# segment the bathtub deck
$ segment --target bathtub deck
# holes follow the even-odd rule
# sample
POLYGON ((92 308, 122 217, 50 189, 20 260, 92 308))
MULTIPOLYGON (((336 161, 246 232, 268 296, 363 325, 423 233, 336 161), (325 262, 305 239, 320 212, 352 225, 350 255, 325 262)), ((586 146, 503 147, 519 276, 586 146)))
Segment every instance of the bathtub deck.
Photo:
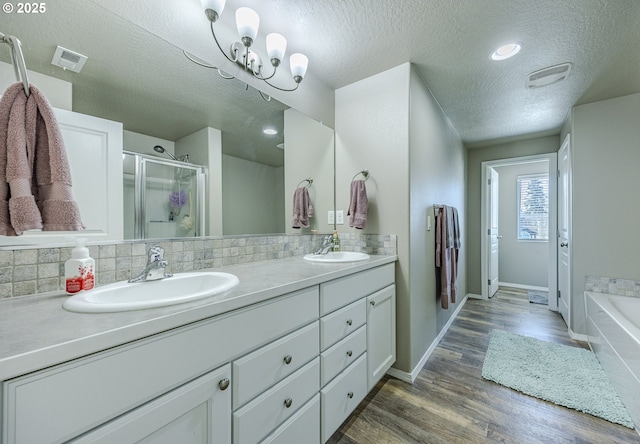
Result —
POLYGON ((429 359, 413 385, 385 376, 351 416, 328 442, 335 444, 420 443, 560 443, 640 443, 640 436, 634 431, 598 418, 528 396, 483 379, 481 371, 490 331, 495 328, 563 344, 588 348, 587 344, 574 341, 568 337, 565 324, 557 313, 550 312, 545 306, 530 303, 524 298, 505 291, 488 301, 468 300, 449 330, 429 359))

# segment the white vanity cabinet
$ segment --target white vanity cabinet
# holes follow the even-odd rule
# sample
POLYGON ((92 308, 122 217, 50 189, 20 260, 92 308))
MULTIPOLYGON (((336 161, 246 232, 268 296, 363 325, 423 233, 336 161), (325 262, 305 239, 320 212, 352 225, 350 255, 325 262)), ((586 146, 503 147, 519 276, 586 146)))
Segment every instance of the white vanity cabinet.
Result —
POLYGON ((321 388, 321 441, 325 443, 345 419, 349 416, 370 390, 395 361, 395 264, 388 264, 328 282, 320 285, 321 388))

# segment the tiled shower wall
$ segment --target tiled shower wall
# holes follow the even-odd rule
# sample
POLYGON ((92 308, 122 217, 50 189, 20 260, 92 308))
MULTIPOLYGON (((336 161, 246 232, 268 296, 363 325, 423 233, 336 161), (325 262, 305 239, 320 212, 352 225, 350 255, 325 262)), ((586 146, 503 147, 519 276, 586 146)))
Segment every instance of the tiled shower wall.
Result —
POLYGON ((615 295, 636 297, 640 297, 640 281, 637 281, 628 279, 612 278, 596 276, 586 276, 585 281, 585 290, 597 293, 606 293, 615 295))
MULTIPOLYGON (((191 271, 303 255, 311 252, 320 245, 323 235, 302 234, 298 235, 269 235, 179 240, 156 242, 127 242, 89 245, 90 256, 96 260, 96 285, 103 285, 128 279, 142 270, 146 265, 148 248, 157 244, 165 248, 165 258, 169 263, 168 271, 173 273, 191 271)), ((71 247, 54 248, 23 248, 12 250, 0 250, 0 299, 60 290, 64 290, 64 262, 70 258, 71 247)), ((346 251, 360 251, 372 254, 397 254, 396 235, 340 234, 341 250, 346 251)))

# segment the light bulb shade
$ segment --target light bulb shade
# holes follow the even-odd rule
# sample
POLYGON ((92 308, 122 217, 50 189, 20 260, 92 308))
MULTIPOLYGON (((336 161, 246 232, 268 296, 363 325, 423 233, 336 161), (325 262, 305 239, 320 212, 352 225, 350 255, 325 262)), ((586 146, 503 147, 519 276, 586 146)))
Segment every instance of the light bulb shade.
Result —
POLYGON ((266 44, 268 56, 270 60, 277 59, 278 63, 283 59, 286 50, 287 42, 285 38, 281 35, 277 33, 269 33, 266 38, 266 44))
POLYGON ((291 55, 290 59, 291 73, 294 78, 299 77, 301 81, 303 79, 306 73, 308 65, 308 58, 304 55, 300 53, 296 53, 291 55))
POLYGON ((202 6, 205 11, 209 10, 213 10, 219 18, 220 14, 221 15, 226 3, 226 0, 201 0, 201 2, 202 6))
POLYGON ((246 37, 251 39, 251 41, 255 40, 258 31, 259 25, 259 17, 257 13, 253 10, 247 7, 242 7, 237 9, 236 14, 236 23, 238 32, 241 38, 245 38, 246 37))

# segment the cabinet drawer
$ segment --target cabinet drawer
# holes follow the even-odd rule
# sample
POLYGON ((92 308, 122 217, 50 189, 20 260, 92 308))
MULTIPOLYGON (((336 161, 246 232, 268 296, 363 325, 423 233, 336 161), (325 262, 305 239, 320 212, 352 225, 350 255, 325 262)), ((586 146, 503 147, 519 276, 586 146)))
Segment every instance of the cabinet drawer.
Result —
POLYGON ((322 316, 385 287, 395 282, 395 264, 391 263, 365 271, 328 282, 320 285, 320 315, 322 316))
POLYGON ((313 399, 304 406, 280 427, 266 438, 261 444, 288 444, 295 443, 316 444, 320 443, 320 395, 316 394, 313 399))
POLYGON ((367 325, 361 327, 355 332, 325 351, 321 355, 321 386, 324 386, 343 370, 356 360, 360 355, 366 351, 366 333, 367 325))
POLYGON ((335 431, 365 397, 367 393, 366 352, 351 366, 321 390, 322 442, 326 442, 335 431))
POLYGON ((310 325, 270 344, 238 360, 233 363, 233 389, 234 408, 238 408, 248 401, 301 367, 319 354, 319 322, 317 321, 310 325))
POLYGON ((335 312, 320 319, 320 333, 321 339, 320 344, 322 352, 366 323, 366 300, 362 299, 335 312))
POLYGON ((231 392, 228 382, 231 375, 230 365, 226 365, 172 391, 109 422, 105 425, 91 431, 72 441, 73 444, 152 443, 178 443, 182 444, 214 442, 219 443, 231 443, 231 424, 229 419, 231 414, 231 392))
POLYGON ((165 393, 229 361, 242 352, 256 348, 315 320, 318 316, 317 287, 313 287, 178 329, 177 329, 22 377, 9 380, 3 384, 3 433, 7 444, 22 443, 30 444, 60 442, 70 439, 165 393))
POLYGON ((234 444, 247 444, 257 442, 265 437, 273 430, 290 417, 319 391, 319 356, 312 361, 242 408, 236 411, 233 416, 234 444))

